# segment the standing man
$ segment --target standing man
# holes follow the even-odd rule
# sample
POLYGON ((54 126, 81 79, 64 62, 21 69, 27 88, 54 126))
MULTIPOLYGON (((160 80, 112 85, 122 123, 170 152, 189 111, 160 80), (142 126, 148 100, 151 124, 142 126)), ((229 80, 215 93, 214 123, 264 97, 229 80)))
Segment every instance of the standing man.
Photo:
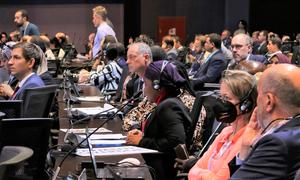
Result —
POLYGON ((108 25, 106 21, 107 19, 107 11, 105 7, 101 6, 96 6, 98 7, 93 8, 93 20, 92 20, 95 27, 97 27, 97 32, 94 41, 92 52, 92 56, 94 59, 98 55, 100 50, 101 50, 101 40, 107 35, 111 35, 115 37, 115 33, 113 29, 108 25))
POLYGON ((15 14, 15 18, 14 21, 20 29, 20 37, 22 37, 26 35, 33 36, 31 35, 35 35, 39 36, 40 34, 38 27, 32 23, 29 22, 29 18, 28 13, 26 10, 22 9, 18 10, 17 10, 15 14))
POLYGON ((300 69, 294 65, 284 64, 279 64, 271 67, 264 71, 258 82, 258 90, 257 107, 254 111, 250 121, 243 135, 243 140, 241 150, 238 158, 243 161, 241 166, 233 175, 231 179, 235 180, 244 179, 294 179, 296 172, 300 167, 300 82, 299 78, 294 78, 300 76, 300 69))

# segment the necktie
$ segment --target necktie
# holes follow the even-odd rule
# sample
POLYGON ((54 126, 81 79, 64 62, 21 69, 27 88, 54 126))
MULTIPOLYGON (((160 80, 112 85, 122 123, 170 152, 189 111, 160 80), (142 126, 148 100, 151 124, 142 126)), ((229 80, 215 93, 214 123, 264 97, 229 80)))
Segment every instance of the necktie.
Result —
POLYGON ((17 92, 20 88, 21 87, 17 86, 14 91, 13 96, 12 94, 11 99, 14 99, 17 92))

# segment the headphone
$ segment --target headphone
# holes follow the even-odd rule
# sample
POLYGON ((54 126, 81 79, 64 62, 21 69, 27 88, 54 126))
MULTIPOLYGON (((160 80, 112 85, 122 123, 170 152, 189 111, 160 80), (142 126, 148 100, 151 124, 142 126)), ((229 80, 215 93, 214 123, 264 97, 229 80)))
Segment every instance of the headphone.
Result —
POLYGON ((239 104, 239 109, 242 115, 243 114, 250 112, 253 108, 253 103, 250 97, 251 94, 255 87, 255 82, 253 82, 251 88, 248 92, 241 100, 239 104))
POLYGON ((161 77, 164 69, 169 62, 170 61, 164 60, 162 64, 161 70, 160 71, 159 78, 153 81, 152 86, 153 84, 153 89, 158 90, 161 88, 160 85, 161 81, 161 77))

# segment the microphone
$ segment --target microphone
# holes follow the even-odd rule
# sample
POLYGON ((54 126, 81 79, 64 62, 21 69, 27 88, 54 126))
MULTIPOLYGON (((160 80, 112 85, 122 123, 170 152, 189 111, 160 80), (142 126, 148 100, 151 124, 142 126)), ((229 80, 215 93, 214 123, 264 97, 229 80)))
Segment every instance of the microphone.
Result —
POLYGON ((94 134, 109 121, 115 117, 122 109, 130 103, 131 103, 139 99, 139 98, 142 93, 142 91, 138 91, 138 92, 134 94, 132 98, 126 103, 119 108, 115 113, 110 116, 103 122, 92 132, 88 135, 81 141, 69 151, 68 152, 63 158, 61 162, 59 164, 56 170, 54 176, 53 174, 52 180, 56 180, 57 177, 60 171, 61 167, 63 163, 70 154, 78 147, 84 142, 91 136, 94 134))
POLYGON ((211 135, 201 150, 197 156, 197 159, 199 159, 204 153, 210 145, 214 139, 214 136, 218 133, 223 129, 223 124, 224 123, 220 122, 213 133, 211 135))

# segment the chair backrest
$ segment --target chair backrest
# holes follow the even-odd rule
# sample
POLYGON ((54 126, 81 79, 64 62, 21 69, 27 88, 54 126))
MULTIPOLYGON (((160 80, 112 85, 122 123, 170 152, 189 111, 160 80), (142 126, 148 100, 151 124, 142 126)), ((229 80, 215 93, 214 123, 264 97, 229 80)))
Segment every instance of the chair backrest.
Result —
POLYGON ((5 115, 3 118, 19 118, 23 116, 23 110, 22 112, 23 104, 23 100, 0 100, 0 111, 6 114, 5 115))
MULTIPOLYGON (((210 91, 200 91, 196 92, 196 98, 191 112, 191 116, 193 124, 192 129, 194 129, 195 130, 197 122, 198 122, 200 114, 202 107, 204 107, 206 112, 206 117, 205 117, 203 122, 202 123, 202 135, 201 142, 202 140, 202 145, 206 144, 212 134, 216 128, 218 123, 216 121, 213 111, 207 102, 204 101, 203 95, 209 92, 210 91)), ((220 129, 215 136, 223 129, 221 127, 220 129)), ((193 147, 190 148, 193 149, 193 147)), ((192 139, 192 134, 191 137, 192 139)))
POLYGON ((32 156, 33 152, 30 148, 19 146, 7 146, 3 148, 3 151, 1 155, 0 156, 0 179, 13 179, 16 173, 22 166, 23 162, 32 156))
POLYGON ((201 90, 205 91, 209 91, 218 90, 220 89, 220 84, 218 83, 204 83, 203 88, 201 90))
POLYGON ((48 117, 56 94, 56 91, 58 87, 57 85, 51 85, 42 87, 34 88, 30 88, 25 90, 23 98, 23 114, 25 118, 40 117, 48 117))
POLYGON ((57 77, 60 70, 60 66, 61 62, 60 60, 47 60, 48 70, 51 75, 55 78, 57 77))
POLYGON ((51 126, 53 120, 49 118, 19 118, 15 119, 2 119, 2 130, 1 134, 2 142, 3 146, 23 146, 31 148, 34 152, 34 155, 28 159, 28 166, 25 167, 25 174, 32 176, 36 179, 45 179, 45 175, 44 171, 46 156, 48 150, 50 131, 51 126))

